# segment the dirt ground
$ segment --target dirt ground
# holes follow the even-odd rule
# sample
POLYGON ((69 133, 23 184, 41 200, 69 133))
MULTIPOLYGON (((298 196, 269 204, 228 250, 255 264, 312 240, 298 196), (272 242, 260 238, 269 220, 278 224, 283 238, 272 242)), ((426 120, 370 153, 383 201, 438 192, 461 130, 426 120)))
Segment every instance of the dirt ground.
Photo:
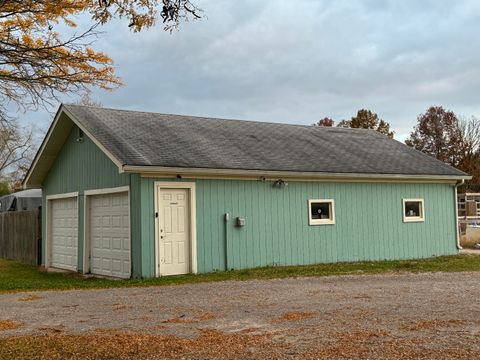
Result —
POLYGON ((17 293, 0 295, 0 358, 16 357, 29 358, 111 358, 101 356, 107 354, 112 358, 131 359, 183 358, 188 359, 248 359, 279 358, 345 359, 358 358, 380 359, 389 358, 396 359, 421 358, 444 359, 460 358, 469 359, 480 358, 480 273, 428 273, 424 274, 404 274, 344 276, 236 282, 227 282, 144 288, 17 293))

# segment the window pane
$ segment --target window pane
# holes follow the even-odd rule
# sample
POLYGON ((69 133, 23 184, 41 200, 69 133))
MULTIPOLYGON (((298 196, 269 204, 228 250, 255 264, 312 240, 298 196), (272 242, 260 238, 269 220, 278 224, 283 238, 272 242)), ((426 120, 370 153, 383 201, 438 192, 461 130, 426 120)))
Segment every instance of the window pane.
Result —
POLYGON ((311 206, 311 218, 314 219, 330 219, 330 203, 312 203, 311 206))
POLYGON ((405 202, 405 216, 408 217, 421 217, 421 202, 405 202))

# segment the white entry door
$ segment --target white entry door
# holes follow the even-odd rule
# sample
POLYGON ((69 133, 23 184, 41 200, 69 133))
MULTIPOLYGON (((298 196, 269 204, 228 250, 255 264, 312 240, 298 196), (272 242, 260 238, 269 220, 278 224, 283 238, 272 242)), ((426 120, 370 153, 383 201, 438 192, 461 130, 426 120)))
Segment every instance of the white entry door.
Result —
POLYGON ((71 197, 52 200, 49 200, 50 210, 50 235, 51 257, 50 266, 61 269, 76 271, 77 267, 78 239, 78 218, 77 197, 71 197))
POLYGON ((158 196, 157 202, 159 210, 158 244, 159 244, 158 254, 160 270, 160 275, 174 275, 190 273, 190 257, 191 241, 190 236, 189 189, 166 189, 162 188, 157 192, 158 196))
POLYGON ((88 200, 90 217, 89 222, 90 232, 89 236, 90 242, 90 272, 94 274, 122 278, 130 278, 131 270, 130 218, 129 215, 129 201, 128 192, 120 192, 115 193, 96 195, 90 195, 88 200))

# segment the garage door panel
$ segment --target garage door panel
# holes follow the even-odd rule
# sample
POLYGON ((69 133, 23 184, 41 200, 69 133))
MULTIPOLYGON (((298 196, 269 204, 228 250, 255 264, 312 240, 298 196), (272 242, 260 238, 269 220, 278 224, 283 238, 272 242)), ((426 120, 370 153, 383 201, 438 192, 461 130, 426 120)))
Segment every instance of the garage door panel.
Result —
POLYGON ((120 215, 112 215, 111 220, 111 226, 114 228, 118 229, 122 227, 121 225, 122 221, 122 216, 120 215))
POLYGON ((121 251, 123 249, 122 244, 122 239, 118 238, 113 238, 111 239, 112 245, 112 250, 116 251, 120 250, 121 251))
POLYGON ((111 194, 93 195, 90 198, 90 216, 92 225, 90 230, 91 248, 91 272, 100 275, 125 278, 129 278, 131 273, 130 246, 130 225, 128 192, 111 194))
POLYGON ((77 271, 78 241, 78 218, 77 197, 70 198, 50 200, 51 231, 51 266, 57 268, 68 270, 77 271))
POLYGON ((122 271, 122 261, 116 260, 112 260, 112 270, 117 273, 121 273, 122 271))

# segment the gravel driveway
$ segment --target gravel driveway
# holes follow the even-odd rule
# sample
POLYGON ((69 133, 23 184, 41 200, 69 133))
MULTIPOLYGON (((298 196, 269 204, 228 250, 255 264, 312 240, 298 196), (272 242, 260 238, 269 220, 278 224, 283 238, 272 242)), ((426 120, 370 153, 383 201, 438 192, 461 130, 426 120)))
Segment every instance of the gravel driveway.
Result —
POLYGON ((0 321, 10 320, 18 324, 19 328, 0 331, 0 338, 23 335, 36 335, 57 333, 68 334, 81 334, 101 329, 109 329, 153 335, 170 335, 190 339, 196 338, 204 331, 212 329, 224 333, 267 335, 270 346, 275 346, 278 357, 307 357, 308 353, 313 357, 352 358, 367 357, 372 358, 391 357, 414 358, 480 358, 480 273, 428 273, 412 274, 342 276, 237 282, 233 281, 190 285, 121 289, 35 292, 0 295, 0 321))

